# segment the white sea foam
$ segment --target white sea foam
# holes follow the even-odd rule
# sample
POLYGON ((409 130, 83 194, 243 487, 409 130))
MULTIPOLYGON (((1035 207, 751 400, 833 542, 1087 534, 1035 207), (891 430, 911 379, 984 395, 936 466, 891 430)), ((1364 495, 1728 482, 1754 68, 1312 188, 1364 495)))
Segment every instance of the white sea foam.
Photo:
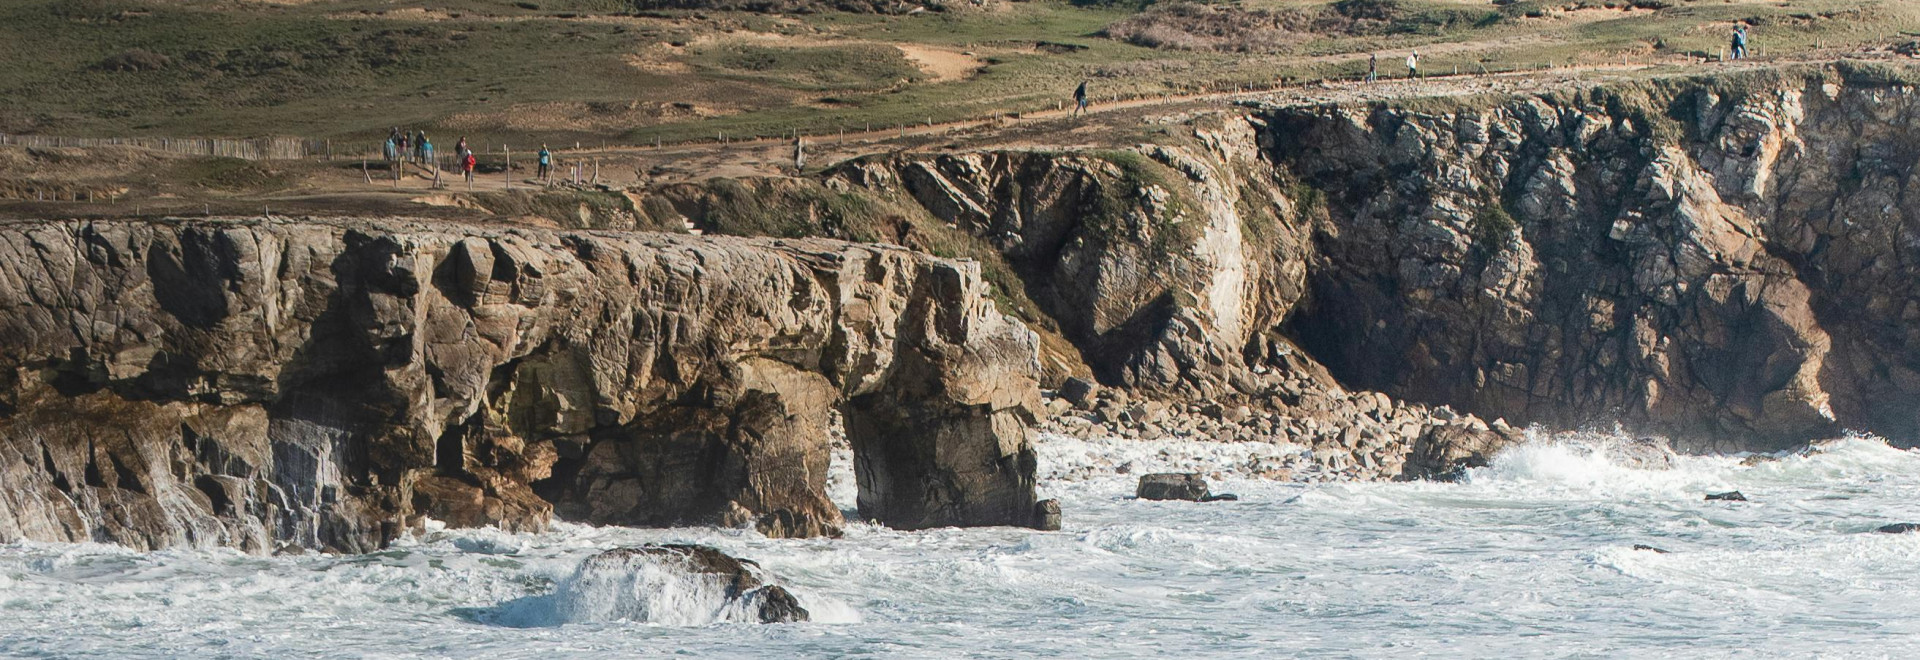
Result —
MULTIPOLYGON (((108 546, 19 544, 0 548, 0 656, 153 657, 467 657, 559 659, 684 654, 700 657, 1148 657, 1177 653, 1189 657, 1920 657, 1920 600, 1910 596, 1920 536, 1872 533, 1882 523, 1920 520, 1920 455, 1857 437, 1815 452, 1744 464, 1741 457, 1679 457, 1671 470, 1631 470, 1577 444, 1542 442, 1502 455, 1462 483, 1300 484, 1258 479, 1271 461, 1287 462, 1300 448, 1277 445, 1073 440, 1048 436, 1040 446, 1044 490, 1064 502, 1066 530, 1053 533, 1004 528, 902 532, 856 523, 838 540, 777 540, 740 530, 599 528, 564 524, 540 535, 449 529, 367 556, 250 557, 227 551, 133 552, 108 546), (703 543, 754 561, 794 591, 816 622, 790 625, 737 624, 700 587, 632 571, 610 573, 590 588, 575 578, 583 559, 608 548, 660 542, 703 543), (1161 469, 1219 473, 1215 489, 1239 493, 1238 503, 1142 502, 1129 498, 1136 475, 1161 469), (1705 493, 1740 489, 1749 502, 1705 502, 1705 493), (515 611, 545 597, 549 609, 515 611), (551 600, 571 588, 574 603, 551 600)), ((835 502, 853 508, 852 480, 842 458, 833 475, 835 502)))
POLYGON ((549 595, 518 599, 502 606, 496 614, 480 617, 487 621, 515 627, 528 627, 586 623, 630 622, 674 626, 692 626, 719 623, 758 623, 759 606, 765 597, 763 588, 740 594, 730 594, 731 576, 692 571, 684 560, 648 554, 605 554, 589 557, 549 595))

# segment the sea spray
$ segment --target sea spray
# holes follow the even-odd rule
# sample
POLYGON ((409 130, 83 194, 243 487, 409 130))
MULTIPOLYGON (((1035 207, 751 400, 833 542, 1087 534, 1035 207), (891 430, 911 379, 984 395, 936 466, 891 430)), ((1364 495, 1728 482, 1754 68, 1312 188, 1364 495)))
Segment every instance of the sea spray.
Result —
POLYGON ((532 627, 582 623, 626 622, 674 626, 693 626, 720 623, 771 623, 809 620, 809 612, 782 586, 766 583, 761 570, 751 562, 738 560, 706 546, 675 544, 612 549, 589 557, 550 595, 519 599, 502 606, 496 616, 483 617, 492 622, 514 627, 532 627))
MULTIPOLYGON (((745 529, 640 529, 562 524, 544 535, 445 529, 376 555, 265 557, 206 551, 143 553, 102 546, 0 545, 0 654, 117 657, 478 657, 563 659, 685 655, 712 658, 815 657, 1153 657, 1173 651, 1190 658, 1257 657, 1920 657, 1920 602, 1910 597, 1911 566, 1920 561, 1920 535, 1874 533, 1877 525, 1920 520, 1920 455, 1866 439, 1841 440, 1804 454, 1675 458, 1670 470, 1636 470, 1546 436, 1455 483, 1300 483, 1265 479, 1234 465, 1299 449, 1261 443, 1074 442, 1039 441, 1040 473, 1082 475, 1043 482, 1068 512, 1061 533, 1005 528, 900 531, 851 521, 842 539, 770 539, 745 529), (588 558, 612 548, 694 542, 758 561, 814 614, 811 624, 677 626, 616 620, 532 627, 497 625, 506 603, 554 596, 588 558), (1182 468, 1212 473, 1240 503, 1139 502, 1130 498, 1139 471, 1182 468), (1704 502, 1704 493, 1740 489, 1751 502, 1704 502), (819 626, 840 606, 850 624, 819 626), (1638 543, 1670 553, 1632 550, 1638 543)), ((852 508, 852 472, 838 462, 836 505, 852 508)))

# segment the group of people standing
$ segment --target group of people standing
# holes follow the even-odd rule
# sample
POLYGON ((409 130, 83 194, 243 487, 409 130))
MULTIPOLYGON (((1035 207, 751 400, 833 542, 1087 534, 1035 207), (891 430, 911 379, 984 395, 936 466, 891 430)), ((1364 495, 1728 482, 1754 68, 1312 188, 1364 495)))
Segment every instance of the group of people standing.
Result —
MULTIPOLYGON (((404 163, 417 163, 438 168, 435 158, 435 146, 423 130, 406 131, 398 127, 393 127, 383 147, 384 154, 389 163, 396 167, 404 163)), ((470 149, 467 139, 462 135, 455 147, 455 166, 470 183, 473 179, 478 157, 470 149)))
POLYGON ((431 162, 434 154, 434 146, 423 130, 409 132, 394 126, 384 147, 385 155, 389 161, 415 162, 426 163, 431 162))
MULTIPOLYGON (((433 144, 423 130, 408 131, 393 127, 383 147, 385 157, 395 168, 397 178, 398 166, 404 163, 413 162, 436 167, 433 144)), ((477 164, 477 156, 471 149, 466 137, 462 136, 454 147, 455 167, 469 183, 473 181, 477 164)), ((542 144, 537 156, 539 180, 550 180, 555 162, 554 156, 546 144, 542 144)))

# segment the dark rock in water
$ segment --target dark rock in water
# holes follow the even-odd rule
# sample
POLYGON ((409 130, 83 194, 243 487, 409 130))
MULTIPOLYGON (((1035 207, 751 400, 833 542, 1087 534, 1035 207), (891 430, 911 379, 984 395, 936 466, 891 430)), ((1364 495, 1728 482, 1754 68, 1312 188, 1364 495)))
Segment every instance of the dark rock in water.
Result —
POLYGON ((621 605, 621 597, 646 595, 630 593, 638 586, 643 590, 650 585, 633 582, 629 575, 640 571, 649 563, 665 564, 694 576, 704 576, 717 582, 726 604, 721 608, 744 607, 748 617, 761 623, 782 623, 808 621, 811 614, 782 586, 767 584, 761 576, 757 563, 730 556, 712 547, 689 544, 663 544, 607 550, 585 560, 573 579, 562 591, 590 592, 610 577, 615 584, 615 598, 586 597, 574 599, 598 607, 602 602, 611 601, 617 604, 611 612, 594 612, 597 616, 569 616, 567 620, 623 619, 641 621, 656 621, 659 615, 649 610, 645 601, 621 605))
POLYGON ((1750 467, 1772 462, 1777 462, 1781 460, 1780 457, 1766 454, 1754 454, 1743 459, 1739 465, 1750 467))
POLYGON ((1748 500, 1740 491, 1729 491, 1720 493, 1710 493, 1705 496, 1705 500, 1710 501, 1739 501, 1743 502, 1748 500))
POLYGON ((1239 497, 1235 494, 1229 493, 1224 493, 1220 494, 1211 494, 1198 500, 1204 502, 1225 501, 1238 501, 1239 497))
POLYGON ((1061 529, 1062 517, 1060 503, 1055 499, 1048 499, 1037 502, 1034 509, 1035 517, 1032 525, 1034 529, 1045 531, 1057 531, 1061 529))
POLYGON ((1210 495, 1208 483, 1197 473, 1155 473, 1141 476, 1136 493, 1136 498, 1150 500, 1177 500, 1202 501, 1210 495))
POLYGON ((1649 545, 1641 544, 1637 544, 1633 546, 1633 550, 1638 551, 1649 551, 1661 554, 1668 554, 1669 551, 1649 545))
POLYGON ((789 591, 779 585, 767 585, 760 590, 759 614, 761 623, 784 623, 809 621, 810 614, 789 591))
POLYGON ((1876 532, 1894 534, 1920 532, 1920 523, 1898 523, 1887 525, 1877 528, 1876 532))
POLYGON ((1496 453, 1524 440, 1524 432, 1508 427, 1497 429, 1478 427, 1465 422, 1456 421, 1446 424, 1429 427, 1413 444, 1398 479, 1403 480, 1420 480, 1453 481, 1459 479, 1467 468, 1485 467, 1496 453))

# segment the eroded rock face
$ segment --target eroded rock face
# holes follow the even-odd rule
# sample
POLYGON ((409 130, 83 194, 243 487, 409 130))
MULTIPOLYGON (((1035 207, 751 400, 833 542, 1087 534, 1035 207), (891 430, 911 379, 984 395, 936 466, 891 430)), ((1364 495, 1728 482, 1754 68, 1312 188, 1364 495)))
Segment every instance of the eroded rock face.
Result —
MULTIPOLYGON (((1267 346, 1259 333, 1278 324, 1304 293, 1310 226, 1292 221, 1295 205, 1284 196, 1259 144, 1259 123, 1241 115, 1207 116, 1180 126, 1181 143, 1131 145, 1106 151, 1064 152, 1000 151, 863 159, 842 165, 829 174, 829 184, 887 199, 904 198, 937 218, 999 250, 1051 325, 1056 325, 1100 382, 1159 397, 1206 399, 1237 392, 1234 379, 1266 356, 1248 352, 1267 346)), ((1056 384, 1069 374, 1049 369, 1056 384)))
POLYGON ((1920 107, 1911 89, 1824 71, 1723 92, 1713 81, 1670 81, 1661 87, 1526 98, 1438 115, 1380 107, 1292 108, 1271 111, 1274 160, 1324 193, 1328 213, 1315 230, 1311 293, 1289 327, 1302 344, 1347 384, 1516 421, 1567 427, 1616 420, 1673 435, 1688 449, 1775 449, 1854 427, 1908 440, 1920 433, 1920 378, 1914 377, 1919 307, 1913 261, 1897 256, 1916 232, 1912 213, 1897 202, 1911 174, 1920 107))
POLYGON ((572 520, 637 525, 736 522, 788 537, 837 533, 841 514, 824 496, 829 410, 842 407, 860 460, 862 516, 902 527, 1031 523, 1035 502, 1027 432, 1037 400, 1034 334, 994 310, 975 267, 896 249, 815 240, 787 241, 534 230, 370 220, 318 222, 57 222, 0 228, 0 540, 109 541, 141 548, 226 545, 264 551, 277 543, 355 551, 375 549, 427 515, 456 524, 539 530, 555 513, 572 520))

